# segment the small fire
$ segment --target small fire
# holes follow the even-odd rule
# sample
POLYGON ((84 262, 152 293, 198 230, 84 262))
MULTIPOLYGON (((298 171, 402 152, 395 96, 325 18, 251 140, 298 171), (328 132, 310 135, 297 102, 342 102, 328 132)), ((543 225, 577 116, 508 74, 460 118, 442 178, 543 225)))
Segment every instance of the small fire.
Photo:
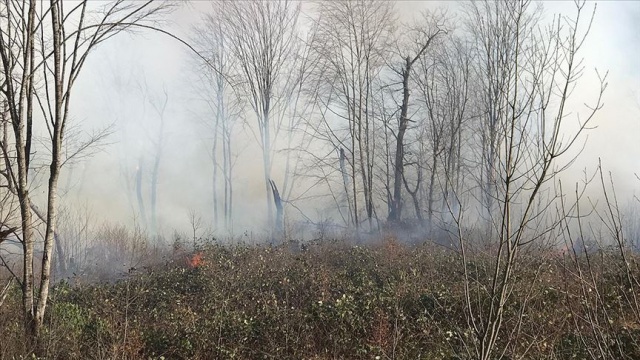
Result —
POLYGON ((189 267, 192 268, 197 268, 203 265, 204 265, 205 262, 204 261, 202 252, 199 252, 195 254, 189 259, 189 267))

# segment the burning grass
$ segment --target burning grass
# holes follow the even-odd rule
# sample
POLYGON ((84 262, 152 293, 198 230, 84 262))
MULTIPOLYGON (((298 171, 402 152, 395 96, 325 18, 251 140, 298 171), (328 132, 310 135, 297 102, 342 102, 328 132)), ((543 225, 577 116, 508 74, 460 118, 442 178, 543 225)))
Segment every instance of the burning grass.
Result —
MULTIPOLYGON (((136 271, 126 279, 116 282, 76 286, 60 283, 53 290, 45 337, 49 359, 101 358, 240 359, 437 359, 467 358, 465 349, 473 340, 465 319, 462 274, 454 254, 442 248, 427 245, 410 248, 389 241, 370 247, 354 246, 333 242, 314 244, 299 252, 284 247, 208 245, 184 258, 136 271)), ((520 338, 507 355, 511 357, 525 353, 527 358, 567 358, 589 354, 588 348, 597 346, 580 316, 583 298, 577 285, 567 273, 571 265, 559 258, 550 258, 545 261, 540 277, 524 267, 514 293, 514 304, 523 292, 533 293, 526 319, 521 325, 520 338)), ((631 320, 619 297, 628 295, 620 288, 621 278, 613 266, 594 267, 610 301, 611 319, 607 332, 608 336, 628 339, 624 343, 631 358, 640 354, 637 322, 631 320)), ((0 358, 9 359, 26 353, 19 315, 20 295, 14 287, 0 310, 0 358)), ((519 316, 514 308, 504 321, 509 325, 519 316)), ((488 276, 480 270, 474 277, 488 276)))

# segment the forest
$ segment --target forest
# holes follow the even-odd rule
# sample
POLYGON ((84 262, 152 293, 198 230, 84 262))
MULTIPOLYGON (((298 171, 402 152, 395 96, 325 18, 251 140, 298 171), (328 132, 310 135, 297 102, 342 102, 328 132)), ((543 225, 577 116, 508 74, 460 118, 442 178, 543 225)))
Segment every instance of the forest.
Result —
POLYGON ((269 0, 180 2, 160 0, 4 0, 0 8, 0 359, 640 359, 640 234, 637 162, 640 98, 633 100, 640 77, 628 58, 640 48, 621 29, 640 17, 640 5, 578 1, 555 4, 524 0, 430 3, 370 0, 303 1, 269 0), (602 28, 615 22, 620 26, 605 37, 602 28))

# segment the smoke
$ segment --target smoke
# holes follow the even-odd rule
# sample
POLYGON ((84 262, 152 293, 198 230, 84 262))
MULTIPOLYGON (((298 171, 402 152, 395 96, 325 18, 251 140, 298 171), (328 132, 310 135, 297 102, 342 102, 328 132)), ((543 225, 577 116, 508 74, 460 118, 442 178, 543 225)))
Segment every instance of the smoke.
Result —
MULTIPOLYGON (((174 229, 186 233, 190 227, 188 217, 190 210, 199 213, 211 227, 212 213, 210 139, 206 129, 207 113, 193 84, 197 76, 192 55, 182 44, 161 34, 145 32, 115 37, 92 54, 78 83, 73 101, 73 119, 86 132, 114 124, 114 132, 106 146, 91 159, 64 167, 61 184, 68 184, 68 192, 62 198, 63 205, 72 207, 87 203, 99 220, 130 225, 141 222, 135 193, 132 189, 136 168, 144 157, 143 166, 150 168, 158 129, 158 114, 153 111, 151 102, 161 97, 165 88, 168 95, 158 187, 158 215, 161 233, 170 234, 174 229)), ((600 2, 584 53, 585 72, 581 85, 574 93, 576 112, 597 93, 596 67, 602 76, 608 71, 608 88, 604 100, 605 106, 593 123, 598 128, 588 132, 584 149, 578 160, 565 175, 568 182, 579 181, 584 169, 594 171, 600 157, 605 168, 612 171, 620 193, 631 194, 640 182, 633 176, 640 168, 638 135, 640 131, 640 70, 635 63, 640 55, 640 2, 600 2)), ((262 169, 259 158, 260 150, 250 131, 239 128, 235 145, 238 152, 235 168, 233 233, 241 234, 246 230, 262 231, 266 215, 262 169)), ((182 8, 168 19, 166 29, 185 39, 189 38, 192 25, 208 7, 207 2, 196 2, 190 6, 182 8)), ((456 5, 449 2, 411 2, 397 3, 399 19, 403 21, 423 9, 447 6, 451 15, 456 13, 456 5)), ((572 11, 572 2, 545 2, 546 14, 572 11)), ((150 200, 150 178, 147 172, 143 179, 143 198, 147 205, 150 200)), ((306 216, 315 217, 323 211, 314 207, 302 209, 306 216)), ((589 16, 592 3, 588 3, 584 16, 589 16)), ((273 173, 281 174, 283 169, 279 168, 273 173)), ((291 216, 298 216, 296 211, 291 210, 291 216)), ((283 167, 282 161, 273 166, 283 167)))

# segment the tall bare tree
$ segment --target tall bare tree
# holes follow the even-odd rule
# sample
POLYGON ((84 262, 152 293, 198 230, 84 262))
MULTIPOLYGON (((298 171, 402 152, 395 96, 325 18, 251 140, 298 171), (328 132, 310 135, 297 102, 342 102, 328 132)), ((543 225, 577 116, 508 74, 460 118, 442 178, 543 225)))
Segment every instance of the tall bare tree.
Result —
POLYGON ((242 85, 255 116, 258 130, 257 139, 261 149, 269 228, 274 229, 275 223, 270 180, 272 176, 273 158, 276 147, 276 141, 283 128, 282 117, 277 117, 277 112, 285 110, 277 101, 287 93, 289 87, 294 85, 286 81, 288 68, 297 37, 297 23, 301 5, 287 0, 255 0, 247 2, 230 2, 225 5, 223 29, 228 38, 229 48, 242 74, 242 85))
POLYGON ((410 42, 415 45, 409 47, 406 43, 399 46, 403 47, 399 50, 403 64, 398 68, 393 69, 401 77, 402 91, 402 97, 397 129, 395 136, 396 144, 394 166, 393 196, 391 202, 388 220, 394 222, 401 221, 403 200, 402 193, 404 177, 405 157, 405 134, 411 120, 408 115, 410 96, 410 80, 414 64, 422 57, 433 42, 438 36, 446 32, 443 16, 428 13, 420 20, 428 25, 414 28, 413 31, 406 32, 412 34, 410 42))
POLYGON ((212 180, 214 225, 218 227, 221 207, 226 230, 231 230, 233 217, 233 171, 236 154, 233 145, 236 125, 244 118, 245 104, 237 90, 241 89, 239 71, 239 66, 233 61, 228 34, 224 30, 223 15, 229 2, 212 2, 212 9, 210 14, 205 15, 202 24, 194 29, 193 41, 201 55, 207 59, 206 63, 199 57, 195 58, 198 63, 199 80, 197 87, 201 89, 200 94, 207 108, 213 115, 213 119, 207 118, 205 122, 207 129, 211 131, 212 138, 211 145, 211 152, 213 167, 213 176, 212 180), (220 182, 222 182, 222 200, 220 194, 220 182))
POLYGON ((364 204, 365 217, 369 224, 369 229, 373 231, 375 214, 374 191, 375 128, 376 108, 374 103, 375 81, 380 75, 385 63, 385 56, 388 55, 393 33, 394 19, 393 3, 389 2, 369 0, 321 2, 318 6, 318 14, 314 24, 316 36, 312 45, 316 59, 320 62, 318 74, 323 84, 317 88, 322 92, 317 98, 321 104, 334 119, 323 116, 315 129, 319 136, 329 142, 335 149, 339 149, 342 178, 348 175, 348 182, 343 182, 350 211, 349 223, 357 229, 360 225, 360 198, 364 204))
POLYGON ((420 149, 416 151, 422 159, 413 159, 416 164, 427 171, 429 176, 426 193, 426 202, 427 222, 430 227, 436 210, 436 197, 441 195, 443 202, 450 201, 449 190, 456 191, 460 181, 461 155, 466 147, 462 140, 463 126, 472 115, 468 108, 471 59, 468 48, 458 36, 451 34, 444 43, 438 45, 429 55, 420 60, 416 78, 423 116, 418 125, 422 130, 418 139, 420 149), (442 194, 435 193, 441 190, 442 194))

